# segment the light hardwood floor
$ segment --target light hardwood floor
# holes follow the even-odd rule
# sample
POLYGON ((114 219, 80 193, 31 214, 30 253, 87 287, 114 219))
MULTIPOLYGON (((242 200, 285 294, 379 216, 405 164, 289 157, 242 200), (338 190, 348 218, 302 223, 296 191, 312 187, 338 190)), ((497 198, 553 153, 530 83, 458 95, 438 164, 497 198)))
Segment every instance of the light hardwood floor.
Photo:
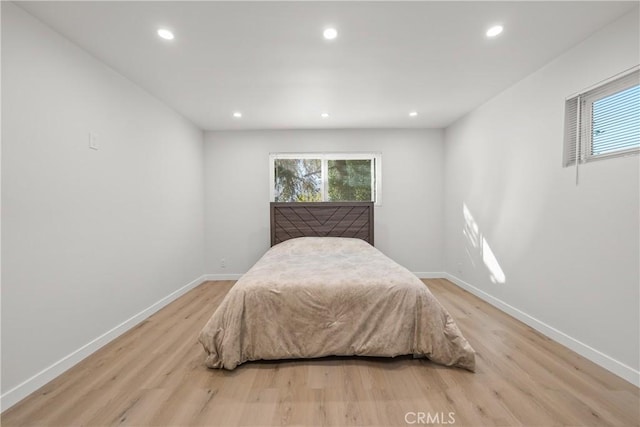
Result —
POLYGON ((27 425, 176 425, 244 426, 273 425, 360 425, 405 426, 420 419, 433 425, 437 415, 439 423, 460 426, 519 426, 584 425, 639 426, 639 389, 611 374, 445 280, 425 280, 431 290, 454 317, 463 332, 477 352, 477 373, 439 366, 426 361, 404 357, 392 359, 331 357, 326 359, 246 363, 233 371, 209 370, 204 365, 204 352, 196 336, 234 282, 205 282, 2 414, 2 426, 27 425))

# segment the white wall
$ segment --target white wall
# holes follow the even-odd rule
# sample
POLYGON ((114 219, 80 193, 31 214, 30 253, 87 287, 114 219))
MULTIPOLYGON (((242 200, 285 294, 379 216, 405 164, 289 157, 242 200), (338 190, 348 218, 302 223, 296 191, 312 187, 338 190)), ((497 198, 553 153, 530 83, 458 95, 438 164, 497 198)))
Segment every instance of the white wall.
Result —
POLYGON ((575 168, 562 168, 564 98, 639 63, 638 10, 606 27, 549 64, 472 112, 445 131, 445 262, 447 271, 478 290, 495 303, 503 302, 522 312, 520 317, 533 324, 561 341, 636 383, 639 359, 639 283, 640 254, 639 241, 639 156, 594 162, 580 167, 580 185, 575 185, 575 168), (500 283, 483 260, 482 251, 462 232, 465 228, 464 204, 477 225, 505 275, 505 283, 500 283))
POLYGON ((413 272, 441 272, 443 267, 442 256, 442 192, 443 188, 442 175, 443 159, 442 130, 300 130, 296 131, 254 131, 206 132, 205 137, 205 214, 206 246, 205 269, 209 274, 238 274, 246 272, 268 248, 270 242, 269 225, 269 152, 382 152, 382 206, 375 208, 375 246, 413 272), (226 258, 227 268, 220 268, 220 258, 226 258))
POLYGON ((3 404, 8 406, 32 386, 40 384, 37 379, 16 391, 15 387, 199 276, 203 273, 203 132, 151 96, 11 3, 2 2, 2 382, 3 404), (99 134, 100 151, 88 149, 88 132, 99 134))

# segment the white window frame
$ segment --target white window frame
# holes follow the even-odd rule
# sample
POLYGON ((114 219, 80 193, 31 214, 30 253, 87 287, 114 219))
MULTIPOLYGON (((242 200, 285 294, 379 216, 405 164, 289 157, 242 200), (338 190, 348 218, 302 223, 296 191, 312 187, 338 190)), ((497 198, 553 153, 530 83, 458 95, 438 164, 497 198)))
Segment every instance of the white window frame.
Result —
POLYGON ((343 153, 338 152, 326 153, 317 153, 307 152, 303 153, 270 153, 269 157, 270 197, 271 202, 275 202, 275 159, 320 159, 322 168, 321 173, 322 177, 321 186, 322 200, 327 202, 328 196, 328 160, 372 160, 374 166, 371 171, 371 181, 374 192, 374 206, 382 206, 382 201, 381 192, 382 184, 381 171, 382 157, 381 153, 372 152, 358 153, 351 152, 343 153))
MULTIPOLYGON (((565 105, 565 112, 569 109, 569 105, 573 103, 577 116, 576 123, 577 129, 573 138, 569 137, 570 130, 568 122, 565 122, 565 132, 563 166, 576 166, 581 163, 639 154, 639 147, 602 154, 593 154, 593 139, 592 118, 593 104, 599 100, 637 85, 640 74, 640 66, 636 66, 630 69, 566 98, 565 105)), ((566 115, 565 120, 570 119, 566 115)))

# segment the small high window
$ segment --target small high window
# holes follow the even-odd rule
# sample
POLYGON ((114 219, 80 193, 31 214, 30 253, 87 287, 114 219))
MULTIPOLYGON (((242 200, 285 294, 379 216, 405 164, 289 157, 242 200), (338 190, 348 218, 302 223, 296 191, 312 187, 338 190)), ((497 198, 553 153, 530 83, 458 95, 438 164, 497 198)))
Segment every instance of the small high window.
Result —
POLYGON ((568 99, 565 106, 564 166, 572 165, 589 161, 638 153, 640 149, 640 71, 636 70, 621 77, 612 79, 605 83, 568 99))

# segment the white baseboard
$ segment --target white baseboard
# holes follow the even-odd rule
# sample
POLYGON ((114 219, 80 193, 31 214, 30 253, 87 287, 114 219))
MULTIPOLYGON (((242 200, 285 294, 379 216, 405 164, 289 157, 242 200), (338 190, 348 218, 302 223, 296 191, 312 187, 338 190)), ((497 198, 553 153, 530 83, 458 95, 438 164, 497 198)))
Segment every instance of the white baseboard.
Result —
POLYGON ((446 273, 446 278, 458 286, 466 290, 504 312, 519 320, 541 333, 555 341, 565 346, 600 366, 640 388, 640 372, 629 366, 597 350, 537 319, 499 299, 460 279, 450 273, 446 273))
POLYGON ((447 278, 447 274, 444 272, 413 272, 414 275, 421 279, 430 279, 447 278))
POLYGON ((186 285, 175 291, 123 322, 46 368, 0 396, 0 411, 4 411, 69 369, 102 347, 116 338, 134 327, 162 308, 205 281, 205 276, 201 276, 186 285))
POLYGON ((208 281, 219 281, 234 280, 238 280, 244 274, 205 274, 203 277, 208 281))

